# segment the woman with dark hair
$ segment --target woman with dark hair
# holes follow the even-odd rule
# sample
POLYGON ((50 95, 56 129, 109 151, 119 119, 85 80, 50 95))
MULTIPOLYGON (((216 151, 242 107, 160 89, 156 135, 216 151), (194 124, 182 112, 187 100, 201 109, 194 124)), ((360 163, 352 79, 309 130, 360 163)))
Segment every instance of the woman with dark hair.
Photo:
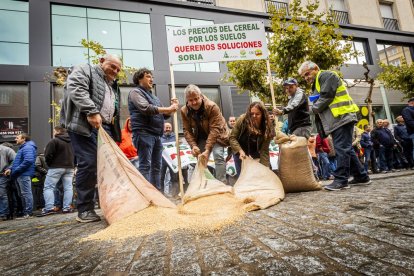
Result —
POLYGON ((268 167, 270 162, 269 155, 269 144, 274 136, 274 132, 272 122, 270 121, 268 113, 264 106, 261 102, 253 102, 248 107, 246 113, 240 116, 231 132, 229 140, 230 140, 230 145, 234 153, 234 159, 238 177, 240 175, 241 167, 241 160, 249 156, 255 159, 260 159, 260 163, 268 167))

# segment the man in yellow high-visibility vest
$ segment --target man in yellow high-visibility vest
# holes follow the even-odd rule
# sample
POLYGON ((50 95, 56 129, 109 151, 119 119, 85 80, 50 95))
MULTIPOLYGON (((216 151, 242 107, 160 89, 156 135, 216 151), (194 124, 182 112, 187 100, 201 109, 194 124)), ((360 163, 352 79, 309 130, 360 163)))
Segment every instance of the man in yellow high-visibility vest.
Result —
POLYGON ((355 185, 366 185, 372 183, 366 171, 358 159, 355 152, 352 148, 352 141, 354 125, 357 121, 356 113, 359 109, 350 96, 343 81, 336 72, 330 71, 320 70, 317 64, 311 61, 306 61, 299 68, 298 73, 305 79, 308 84, 312 84, 312 90, 313 94, 318 96, 316 100, 310 108, 310 112, 315 114, 315 122, 317 126, 319 134, 323 137, 331 134, 337 159, 337 168, 333 174, 335 178, 332 183, 324 187, 326 190, 335 191, 350 188, 348 184, 355 185), (354 180, 347 181, 351 173, 354 180))

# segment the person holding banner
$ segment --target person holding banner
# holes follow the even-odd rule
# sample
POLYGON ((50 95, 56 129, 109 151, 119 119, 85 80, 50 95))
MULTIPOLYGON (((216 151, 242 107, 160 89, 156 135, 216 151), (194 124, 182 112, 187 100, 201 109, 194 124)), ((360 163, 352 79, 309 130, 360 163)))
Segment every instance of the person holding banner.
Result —
POLYGON ((337 160, 337 169, 333 172, 334 178, 332 183, 324 187, 327 191, 335 191, 350 188, 348 184, 357 185, 366 185, 371 183, 370 178, 352 148, 352 138, 354 126, 357 121, 356 113, 359 109, 350 96, 344 83, 336 72, 319 69, 318 65, 311 61, 307 61, 300 65, 298 72, 305 80, 308 84, 312 84, 313 93, 319 96, 314 103, 311 109, 311 113, 316 114, 315 121, 319 121, 319 126, 318 131, 322 138, 326 138, 330 133, 332 137, 337 160), (348 182, 349 175, 352 174, 354 179, 348 182))
POLYGON ((146 68, 141 68, 133 75, 133 82, 138 86, 129 92, 128 105, 131 117, 131 122, 133 137, 133 144, 139 153, 138 157, 139 163, 139 171, 145 178, 149 182, 159 190, 161 187, 161 160, 163 147, 161 140, 164 130, 164 119, 169 118, 169 116, 178 110, 178 99, 172 99, 170 107, 163 107, 159 99, 150 91, 153 87, 153 79, 152 72, 146 68))
POLYGON ((237 174, 237 178, 240 174, 241 170, 241 160, 249 156, 255 159, 260 159, 260 163, 269 168, 270 161, 269 152, 269 146, 271 141, 274 136, 274 127, 271 122, 269 115, 264 105, 260 102, 253 102, 248 107, 246 113, 240 116, 235 125, 232 131, 229 139, 231 147, 234 153, 234 158, 237 174))
POLYGON ((204 95, 202 93, 199 87, 193 84, 189 84, 185 89, 186 104, 181 109, 181 113, 183 125, 183 130, 185 138, 190 146, 195 157, 201 156, 201 157, 207 164, 211 151, 213 154, 215 165, 215 177, 221 182, 226 183, 226 165, 224 157, 224 151, 228 144, 228 134, 226 125, 226 121, 221 112, 218 106, 204 95))

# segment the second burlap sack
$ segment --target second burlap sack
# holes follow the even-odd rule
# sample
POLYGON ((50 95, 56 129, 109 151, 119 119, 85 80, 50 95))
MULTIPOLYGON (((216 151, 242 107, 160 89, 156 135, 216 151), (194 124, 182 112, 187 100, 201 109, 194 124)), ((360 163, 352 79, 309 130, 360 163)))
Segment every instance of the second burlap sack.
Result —
POLYGON ((267 167, 249 157, 242 161, 242 167, 240 175, 234 186, 234 191, 236 198, 242 200, 245 204, 243 208, 247 211, 250 211, 267 208, 278 203, 284 199, 285 195, 281 181, 276 174, 267 167))
POLYGON ((291 136, 290 141, 280 145, 279 168, 279 175, 286 193, 295 192, 301 192, 312 191, 321 189, 321 184, 316 179, 313 172, 312 161, 308 150, 306 138, 302 137, 291 136))

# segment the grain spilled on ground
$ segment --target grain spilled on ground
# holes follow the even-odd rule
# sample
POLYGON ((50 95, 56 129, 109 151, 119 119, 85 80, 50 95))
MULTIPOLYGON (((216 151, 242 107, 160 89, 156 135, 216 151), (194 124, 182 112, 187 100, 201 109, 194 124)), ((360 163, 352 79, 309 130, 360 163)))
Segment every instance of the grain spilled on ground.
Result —
POLYGON ((180 206, 176 209, 162 208, 151 206, 118 222, 114 223, 105 229, 88 237, 83 240, 104 240, 123 239, 148 235, 160 231, 170 231, 180 229, 184 229, 196 233, 202 233, 219 230, 228 225, 235 223, 241 219, 245 212, 243 209, 243 203, 239 201, 230 194, 220 194, 201 198, 187 203, 183 206, 180 206))

